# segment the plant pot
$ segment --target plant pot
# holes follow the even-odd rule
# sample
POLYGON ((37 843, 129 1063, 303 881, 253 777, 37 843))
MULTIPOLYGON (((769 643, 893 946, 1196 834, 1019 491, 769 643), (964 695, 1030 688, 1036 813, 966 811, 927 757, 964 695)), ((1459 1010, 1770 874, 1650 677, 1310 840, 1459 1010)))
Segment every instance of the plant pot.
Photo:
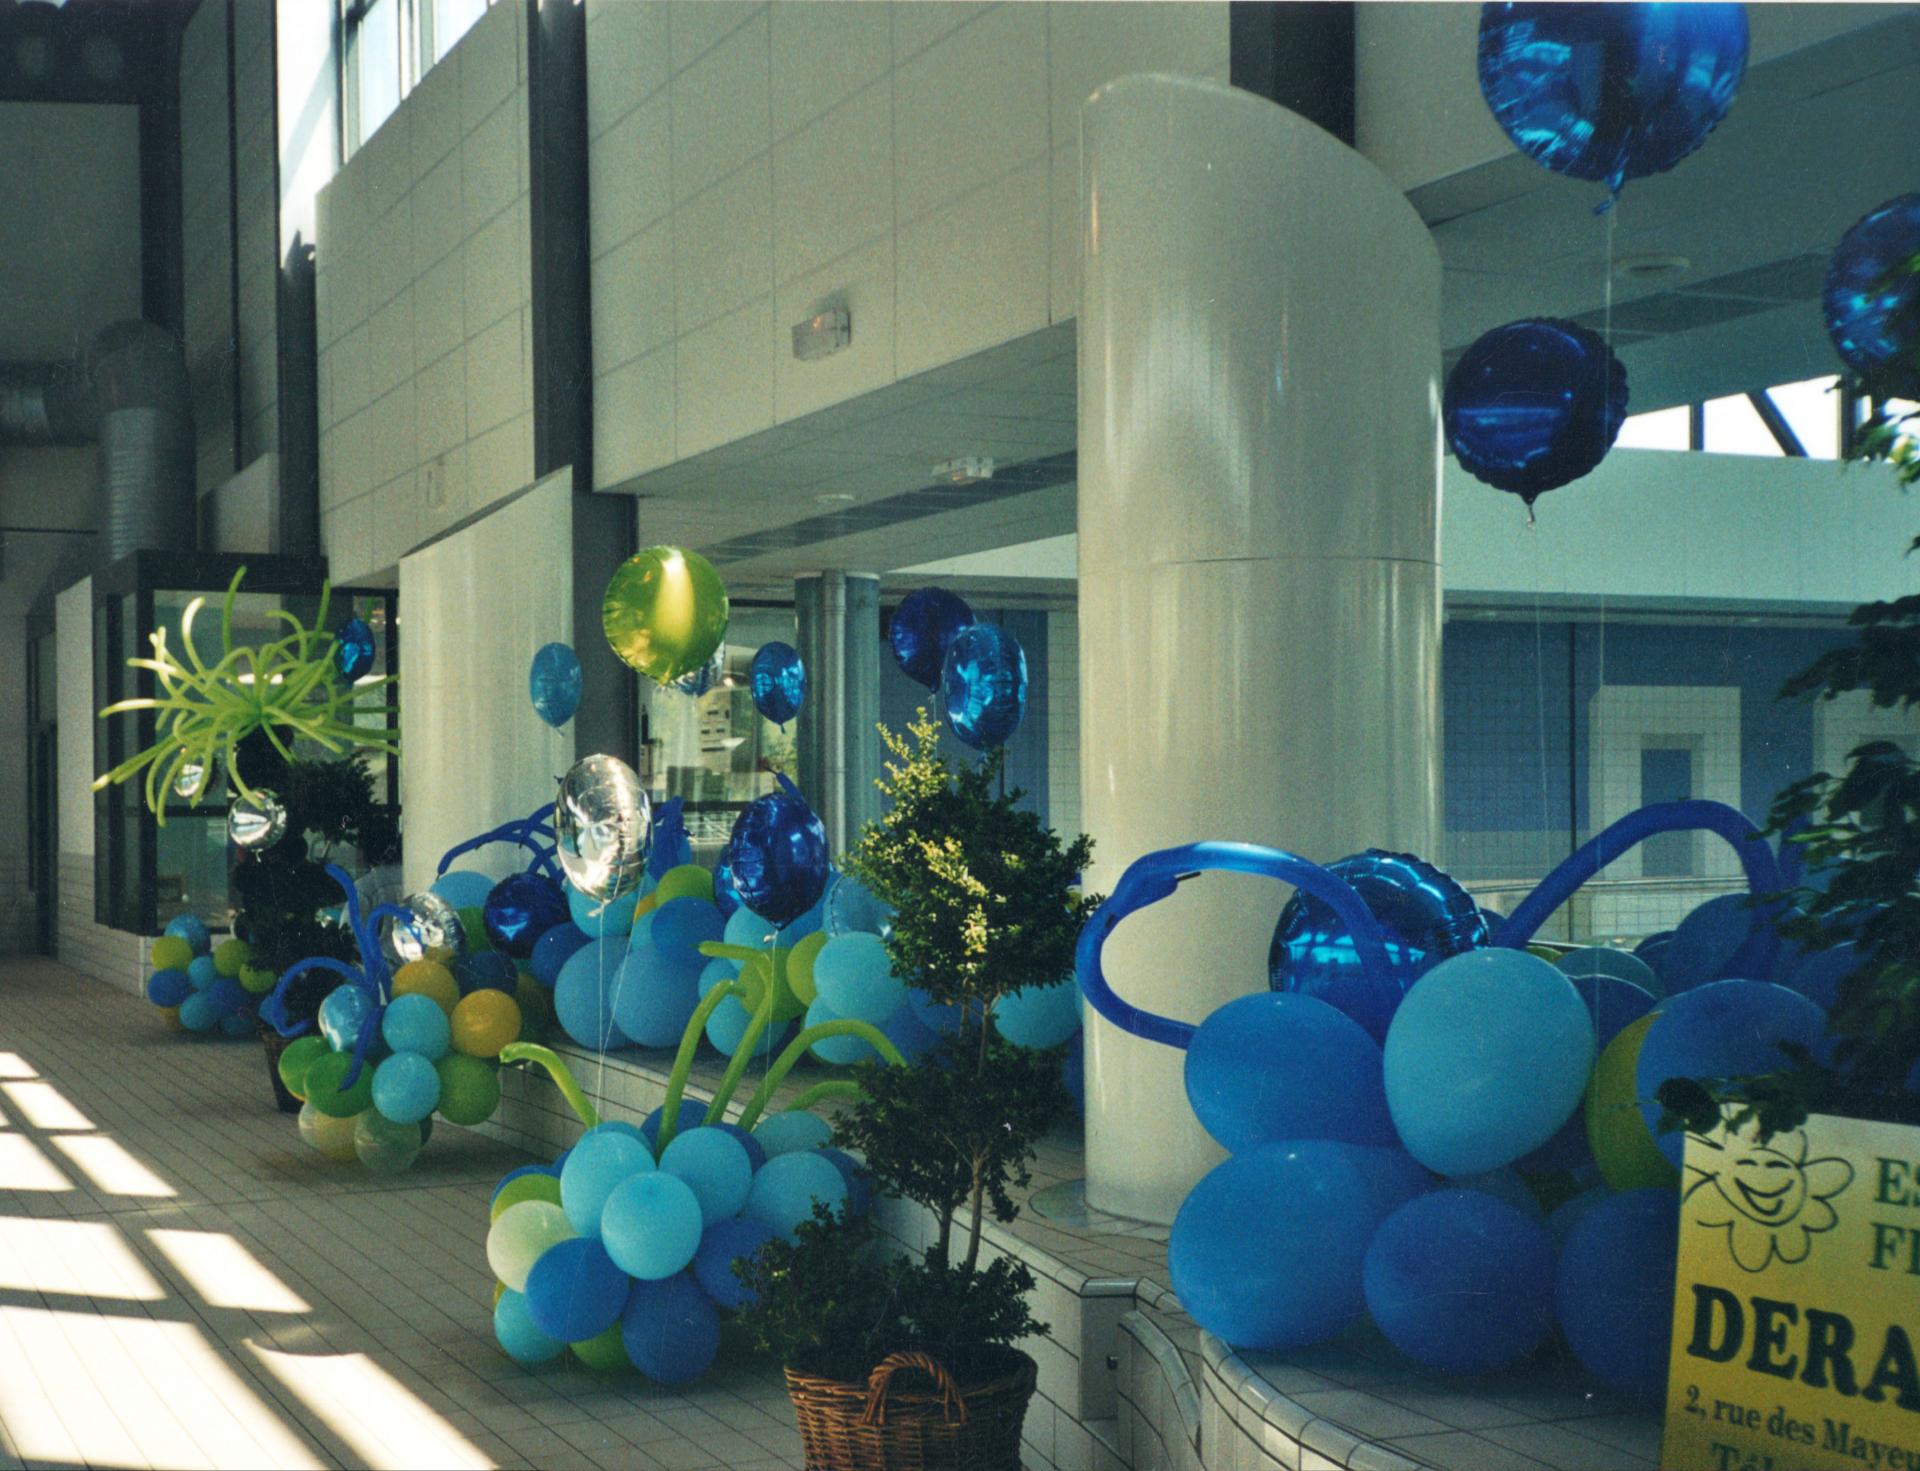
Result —
POLYGON ((1005 1347, 982 1355, 981 1372, 960 1383, 929 1355, 915 1352, 894 1353, 876 1367, 864 1385, 819 1377, 791 1367, 784 1370, 804 1448, 807 1471, 1019 1471, 1022 1423, 1036 1383, 1036 1365, 1027 1354, 1005 1347))
POLYGON ((264 1022, 257 1022, 257 1030, 264 1049, 269 1076, 278 1111, 288 1114, 299 1114, 303 1103, 288 1091, 279 1073, 279 1061, 290 1041, 264 1022))

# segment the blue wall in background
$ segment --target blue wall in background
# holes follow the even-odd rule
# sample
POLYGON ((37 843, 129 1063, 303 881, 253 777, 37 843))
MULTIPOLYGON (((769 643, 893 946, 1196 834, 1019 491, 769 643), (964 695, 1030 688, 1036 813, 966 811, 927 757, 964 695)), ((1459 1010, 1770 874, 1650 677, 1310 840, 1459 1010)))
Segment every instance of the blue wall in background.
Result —
POLYGON ((1472 851, 1471 834, 1483 832, 1538 833, 1542 852, 1554 858, 1568 850, 1570 828, 1588 835, 1588 706, 1603 677, 1608 685, 1737 687, 1740 692, 1742 810, 1760 823, 1779 789, 1809 773, 1812 760, 1811 704, 1777 699, 1781 685, 1823 651, 1854 642, 1849 630, 1757 627, 1455 619, 1446 624, 1443 646, 1445 821, 1455 851, 1472 851))

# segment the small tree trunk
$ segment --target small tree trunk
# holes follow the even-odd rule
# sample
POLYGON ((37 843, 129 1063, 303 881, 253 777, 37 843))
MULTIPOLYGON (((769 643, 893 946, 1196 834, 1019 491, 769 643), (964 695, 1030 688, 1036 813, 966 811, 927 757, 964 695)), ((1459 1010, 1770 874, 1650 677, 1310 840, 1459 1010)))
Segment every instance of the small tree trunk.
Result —
POLYGON ((983 1225, 983 1201, 985 1180, 981 1160, 976 1158, 973 1165, 969 1207, 970 1211, 970 1225, 968 1249, 965 1264, 965 1270, 970 1276, 975 1268, 979 1252, 983 1225))

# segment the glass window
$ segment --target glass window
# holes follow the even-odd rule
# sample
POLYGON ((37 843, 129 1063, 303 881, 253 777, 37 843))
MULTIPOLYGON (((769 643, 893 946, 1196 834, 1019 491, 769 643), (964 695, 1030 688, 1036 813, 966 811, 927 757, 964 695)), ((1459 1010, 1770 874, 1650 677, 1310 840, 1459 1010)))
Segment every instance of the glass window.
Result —
POLYGON ((1705 404, 1704 450, 1712 453, 1779 456, 1784 452, 1748 398, 1742 394, 1711 400, 1705 404))
POLYGON ((352 71, 356 89, 355 128, 356 144, 369 139, 396 109, 405 90, 401 38, 402 0, 372 0, 352 27, 352 71))
POLYGON ((1622 423, 1615 445, 1621 448, 1684 451, 1690 447, 1688 406, 1681 406, 1630 416, 1622 423))
POLYGON ((1840 404, 1837 374, 1773 386, 1768 395, 1794 432, 1810 458, 1838 459, 1840 450, 1840 404))
POLYGON ((485 12, 491 0, 432 0, 433 56, 435 62, 445 57, 485 12))

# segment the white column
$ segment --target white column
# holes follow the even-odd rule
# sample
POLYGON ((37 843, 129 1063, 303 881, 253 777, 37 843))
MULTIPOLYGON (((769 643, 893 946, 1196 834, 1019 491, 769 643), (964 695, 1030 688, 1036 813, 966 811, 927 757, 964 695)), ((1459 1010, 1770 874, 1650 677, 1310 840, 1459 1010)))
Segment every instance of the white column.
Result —
MULTIPOLYGON (((1427 231, 1404 199, 1368 160, 1297 116, 1241 90, 1166 76, 1129 76, 1105 86, 1082 109, 1082 262, 1079 328, 1079 618, 1084 822, 1097 843, 1089 886, 1108 893, 1125 865, 1149 850, 1206 839, 1262 842, 1324 862, 1371 845, 1435 856, 1438 825, 1439 260, 1427 231)), ((1185 1103, 1181 1053, 1128 1036, 1089 1013, 1087 1037, 1088 1201, 1100 1209, 1167 1222, 1194 1181, 1221 1156, 1185 1103)), ((1196 1023, 1230 998, 1266 987, 1267 945, 1286 891, 1271 882, 1212 873, 1124 923, 1107 946, 1107 974, 1120 994, 1153 1010, 1196 1023)))

